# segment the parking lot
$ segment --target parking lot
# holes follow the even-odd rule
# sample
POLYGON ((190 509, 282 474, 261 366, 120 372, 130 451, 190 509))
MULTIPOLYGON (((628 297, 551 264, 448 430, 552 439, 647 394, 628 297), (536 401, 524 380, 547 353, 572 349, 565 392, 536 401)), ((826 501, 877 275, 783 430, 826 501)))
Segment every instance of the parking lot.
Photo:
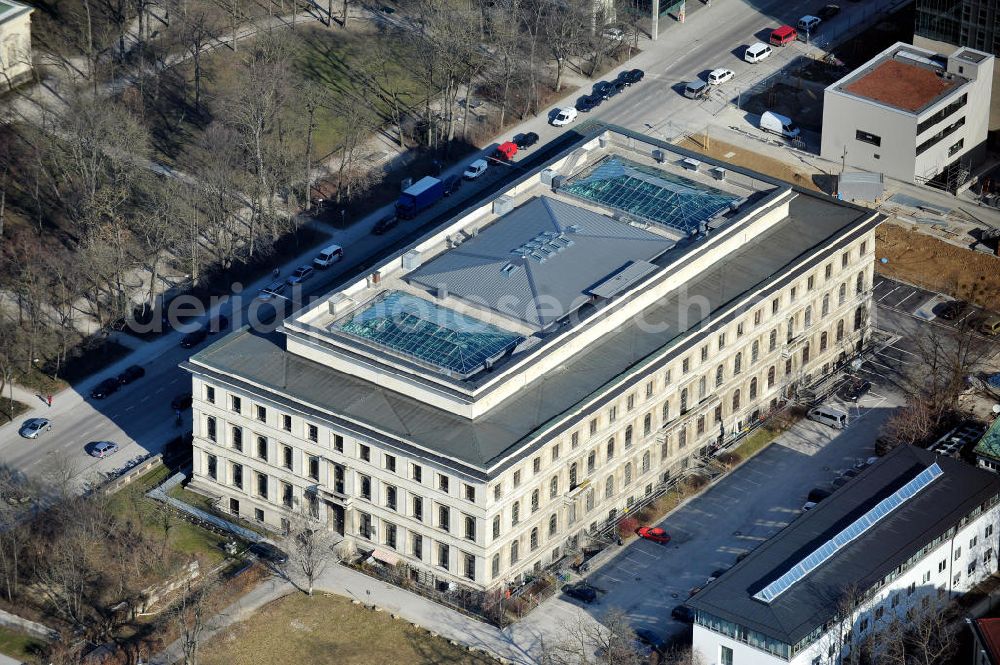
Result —
POLYGON ((649 629, 666 641, 689 635, 690 626, 670 618, 672 608, 684 602, 695 588, 704 585, 713 571, 733 566, 738 555, 751 550, 799 516, 812 488, 831 489, 831 483, 846 471, 873 454, 873 442, 883 421, 900 400, 875 382, 872 390, 855 404, 846 404, 835 396, 826 403, 850 413, 850 426, 842 432, 805 419, 779 437, 774 444, 699 496, 681 507, 660 524, 672 537, 667 546, 636 539, 626 545, 610 561, 590 574, 586 580, 599 591, 596 603, 584 606, 563 596, 550 600, 542 609, 547 621, 558 622, 573 614, 567 604, 578 605, 598 619, 611 608, 623 609, 631 618, 633 627, 649 629))
POLYGON ((873 299, 878 306, 906 313, 927 321, 933 321, 949 327, 956 327, 967 324, 985 313, 982 308, 970 305, 952 320, 946 320, 940 316, 943 305, 955 299, 938 293, 892 280, 876 274, 873 285, 873 299))

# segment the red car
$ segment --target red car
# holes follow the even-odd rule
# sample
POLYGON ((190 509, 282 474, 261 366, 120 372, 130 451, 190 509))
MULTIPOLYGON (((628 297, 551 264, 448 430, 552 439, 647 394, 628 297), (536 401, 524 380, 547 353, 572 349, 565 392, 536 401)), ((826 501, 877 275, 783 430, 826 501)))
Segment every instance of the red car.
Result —
POLYGON ((644 526, 636 529, 636 533, 639 537, 659 543, 664 544, 668 543, 671 539, 670 535, 663 529, 658 527, 652 527, 644 526))

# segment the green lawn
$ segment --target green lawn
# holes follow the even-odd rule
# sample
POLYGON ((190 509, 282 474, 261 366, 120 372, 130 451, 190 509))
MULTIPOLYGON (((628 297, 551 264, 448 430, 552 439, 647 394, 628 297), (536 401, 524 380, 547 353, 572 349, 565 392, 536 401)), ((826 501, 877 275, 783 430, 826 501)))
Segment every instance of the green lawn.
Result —
POLYGON ((33 662, 36 655, 41 652, 45 646, 44 642, 28 635, 24 633, 16 632, 5 627, 0 626, 0 653, 23 661, 33 662))
POLYGON ((762 426, 746 437, 742 443, 731 452, 743 460, 748 459, 767 447, 781 432, 772 430, 766 426, 762 426))
POLYGON ((5 397, 0 399, 0 419, 4 419, 8 421, 15 419, 21 414, 29 410, 29 406, 19 401, 5 397))
POLYGON ((269 665, 395 665, 490 665, 497 662, 482 654, 470 652, 439 637, 435 637, 403 620, 392 619, 388 612, 376 612, 354 604, 344 598, 320 593, 311 598, 299 593, 284 597, 264 607, 249 620, 230 627, 202 646, 200 652, 202 665, 258 665, 266 653, 269 665))

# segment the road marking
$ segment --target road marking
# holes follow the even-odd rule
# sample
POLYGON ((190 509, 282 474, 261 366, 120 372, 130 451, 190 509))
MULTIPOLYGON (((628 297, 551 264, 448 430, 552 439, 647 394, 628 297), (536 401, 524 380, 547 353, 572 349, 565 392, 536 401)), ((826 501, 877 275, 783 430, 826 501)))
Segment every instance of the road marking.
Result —
POLYGON ((902 307, 903 303, 910 298, 915 295, 917 295, 917 291, 911 291, 911 293, 909 294, 895 305, 895 307, 902 307))
POLYGON ((976 313, 975 311, 971 311, 959 319, 956 323, 956 325, 961 323, 972 316, 976 313))
POLYGON ((896 286, 879 298, 877 302, 880 302, 888 296, 900 288, 899 286, 896 286))

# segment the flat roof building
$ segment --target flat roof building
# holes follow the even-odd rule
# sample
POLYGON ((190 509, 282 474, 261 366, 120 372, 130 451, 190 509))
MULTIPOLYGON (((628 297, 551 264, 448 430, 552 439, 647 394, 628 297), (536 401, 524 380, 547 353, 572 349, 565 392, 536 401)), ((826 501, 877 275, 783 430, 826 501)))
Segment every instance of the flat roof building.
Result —
POLYGON ((694 646, 711 663, 791 663, 840 662, 869 635, 923 602, 954 599, 996 571, 997 524, 1000 477, 957 460, 905 445, 894 450, 763 544, 688 602, 695 609, 694 646))
POLYGON ((970 171, 984 156, 989 117, 989 100, 993 74, 993 55, 963 47, 948 57, 909 45, 898 43, 825 89, 821 152, 824 158, 849 164, 909 182, 922 182, 939 177, 952 189, 962 183, 970 171))
POLYGON ((488 200, 460 211, 429 233, 286 318, 276 333, 241 329, 193 356, 184 366, 194 375, 194 486, 217 497, 229 511, 277 528, 296 510, 305 510, 341 534, 349 546, 407 565, 420 582, 459 582, 483 590, 514 582, 525 573, 550 564, 686 470, 700 456, 737 436, 800 387, 815 381, 854 354, 868 332, 875 230, 883 216, 744 170, 705 160, 693 171, 689 152, 617 127, 595 125, 552 159, 505 184, 488 200))

